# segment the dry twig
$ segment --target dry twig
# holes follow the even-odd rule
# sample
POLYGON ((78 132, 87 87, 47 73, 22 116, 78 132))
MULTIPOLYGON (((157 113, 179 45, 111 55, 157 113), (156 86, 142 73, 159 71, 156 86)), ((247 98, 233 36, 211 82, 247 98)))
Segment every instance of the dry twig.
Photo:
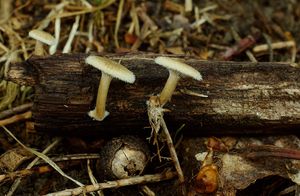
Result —
POLYGON ((27 104, 20 105, 13 108, 11 108, 7 110, 0 112, 0 119, 3 119, 14 114, 15 114, 26 111, 27 110, 28 110, 32 107, 33 103, 25 103, 27 104))
MULTIPOLYGON (((41 166, 31 169, 35 165, 41 164, 46 162, 45 161, 41 161, 39 157, 36 157, 26 168, 26 169, 16 171, 5 174, 0 175, 0 182, 5 182, 11 180, 15 180, 14 184, 12 185, 10 191, 6 194, 9 195, 13 195, 14 192, 18 186, 22 178, 29 176, 35 173, 39 173, 40 174, 50 172, 54 170, 51 166, 47 165, 45 166, 41 166)), ((100 157, 99 154, 76 154, 72 155, 65 155, 62 157, 54 157, 50 159, 54 161, 52 162, 70 161, 74 161, 86 159, 97 159, 100 157)), ((61 140, 59 137, 42 152, 44 154, 48 153, 52 148, 58 144, 61 140)), ((59 163, 57 164, 61 166, 59 167, 66 167, 65 164, 59 163)))
POLYGON ((129 186, 132 185, 149 183, 158 182, 171 179, 175 177, 176 176, 176 172, 167 171, 167 172, 159 174, 148 175, 133 177, 130 178, 113 181, 108 181, 104 183, 100 183, 95 185, 87 185, 85 186, 72 189, 67 189, 63 191, 51 193, 47 194, 47 196, 67 196, 83 194, 100 190, 112 188, 117 188, 125 186, 129 186))
POLYGON ((31 111, 27 111, 27 112, 20 114, 18 114, 6 119, 0 120, 0 126, 4 126, 17 122, 28 119, 30 119, 32 115, 32 112, 31 111))
MULTIPOLYGON (((93 154, 83 153, 85 154, 74 154, 62 155, 51 157, 51 160, 55 161, 53 162, 69 161, 81 160, 88 159, 99 159, 100 157, 101 156, 97 153, 93 154)), ((45 161, 41 160, 37 163, 39 164, 44 163, 44 162, 45 161)))
MULTIPOLYGON (((158 141, 157 141, 160 128, 162 128, 166 141, 172 160, 176 169, 180 184, 184 183, 184 176, 178 158, 173 142, 166 124, 164 120, 163 115, 164 109, 160 106, 159 102, 159 98, 156 96, 152 96, 147 103, 148 107, 148 114, 149 120, 152 130, 151 136, 154 141, 154 144, 158 145, 158 141)), ((185 192, 184 188, 182 191, 185 192)))
POLYGON ((246 157, 252 159, 254 159, 264 157, 271 157, 286 158, 291 159, 300 160, 300 150, 296 149, 287 148, 279 147, 271 145, 249 145, 251 146, 247 147, 247 150, 249 150, 252 152, 246 153, 246 157))
MULTIPOLYGON (((271 44, 270 47, 273 49, 278 49, 287 48, 294 47, 295 45, 295 41, 286 41, 282 42, 276 42, 271 44)), ((257 53, 260 52, 267 51, 269 49, 269 45, 267 44, 261 44, 263 45, 258 45, 253 48, 253 52, 257 53)))
POLYGON ((184 182, 184 176, 179 162, 175 148, 171 137, 168 129, 163 117, 162 116, 161 123, 162 129, 164 132, 166 139, 167 143, 170 153, 171 156, 175 167, 177 172, 178 172, 179 182, 182 183, 184 182))
MULTIPOLYGON (((95 185, 98 184, 97 180, 94 176, 92 170, 90 166, 90 159, 88 159, 87 162, 87 167, 88 173, 90 180, 94 186, 95 185)), ((97 193, 99 196, 104 196, 103 192, 100 190, 98 190, 97 193)))

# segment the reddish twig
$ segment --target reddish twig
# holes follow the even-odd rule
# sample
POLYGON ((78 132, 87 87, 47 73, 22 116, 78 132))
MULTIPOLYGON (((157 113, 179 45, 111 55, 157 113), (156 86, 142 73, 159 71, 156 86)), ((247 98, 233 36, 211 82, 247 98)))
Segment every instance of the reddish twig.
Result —
POLYGON ((256 145, 253 145, 249 146, 249 150, 252 152, 246 153, 246 157, 249 158, 253 158, 251 159, 262 157, 279 157, 284 158, 295 159, 300 160, 300 150, 288 148, 284 148, 270 145, 264 145, 260 146, 256 145))
POLYGON ((227 61, 232 59, 234 56, 238 56, 238 55, 254 45, 256 42, 255 38, 251 35, 248 36, 242 39, 235 45, 229 48, 223 53, 222 53, 221 57, 222 59, 227 61))

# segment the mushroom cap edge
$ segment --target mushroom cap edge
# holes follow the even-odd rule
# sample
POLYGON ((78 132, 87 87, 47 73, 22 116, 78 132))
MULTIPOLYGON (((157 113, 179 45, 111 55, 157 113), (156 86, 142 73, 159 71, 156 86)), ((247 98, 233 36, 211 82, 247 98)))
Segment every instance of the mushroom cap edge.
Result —
POLYGON ((38 30, 39 29, 34 29, 29 32, 29 37, 30 37, 37 40, 42 42, 48 45, 52 45, 55 44, 55 38, 50 34, 44 31, 38 30))
POLYGON ((192 77, 193 78, 199 81, 202 80, 202 77, 199 71, 198 71, 189 65, 178 60, 178 59, 167 57, 156 57, 154 61, 158 64, 166 68, 177 72, 183 75, 192 77))
POLYGON ((90 55, 85 59, 85 63, 86 63, 94 67, 99 70, 100 70, 109 75, 113 77, 128 83, 134 83, 135 79, 135 75, 129 70, 124 66, 120 64, 105 57, 96 56, 94 55, 90 55))

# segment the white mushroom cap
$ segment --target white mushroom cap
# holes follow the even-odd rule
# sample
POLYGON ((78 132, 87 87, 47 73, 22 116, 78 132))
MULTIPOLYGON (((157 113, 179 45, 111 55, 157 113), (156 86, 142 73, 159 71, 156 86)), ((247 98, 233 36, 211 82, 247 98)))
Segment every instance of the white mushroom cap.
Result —
POLYGON ((35 30, 31 30, 29 33, 29 37, 30 37, 45 44, 50 45, 54 45, 55 43, 55 38, 50 34, 44 31, 43 31, 36 29, 35 30))
POLYGON ((128 83, 134 83, 135 79, 135 75, 132 72, 122 65, 116 62, 111 60, 104 57, 94 56, 88 56, 85 61, 87 64, 91 65, 96 68, 113 77, 128 83))
POLYGON ((168 57, 158 57, 156 58, 155 59, 155 63, 159 64, 168 69, 171 70, 175 71, 183 75, 189 76, 197 80, 202 80, 202 76, 201 75, 197 70, 190 66, 182 62, 177 59, 172 58, 168 57))

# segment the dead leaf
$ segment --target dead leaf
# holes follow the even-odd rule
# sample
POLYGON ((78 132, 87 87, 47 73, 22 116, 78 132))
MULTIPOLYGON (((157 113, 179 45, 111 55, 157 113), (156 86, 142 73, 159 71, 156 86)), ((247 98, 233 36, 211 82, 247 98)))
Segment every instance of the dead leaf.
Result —
POLYGON ((15 148, 10 150, 9 150, 4 153, 0 156, 0 169, 5 172, 11 172, 15 170, 17 168, 25 161, 31 158, 33 155, 23 148, 15 148))

